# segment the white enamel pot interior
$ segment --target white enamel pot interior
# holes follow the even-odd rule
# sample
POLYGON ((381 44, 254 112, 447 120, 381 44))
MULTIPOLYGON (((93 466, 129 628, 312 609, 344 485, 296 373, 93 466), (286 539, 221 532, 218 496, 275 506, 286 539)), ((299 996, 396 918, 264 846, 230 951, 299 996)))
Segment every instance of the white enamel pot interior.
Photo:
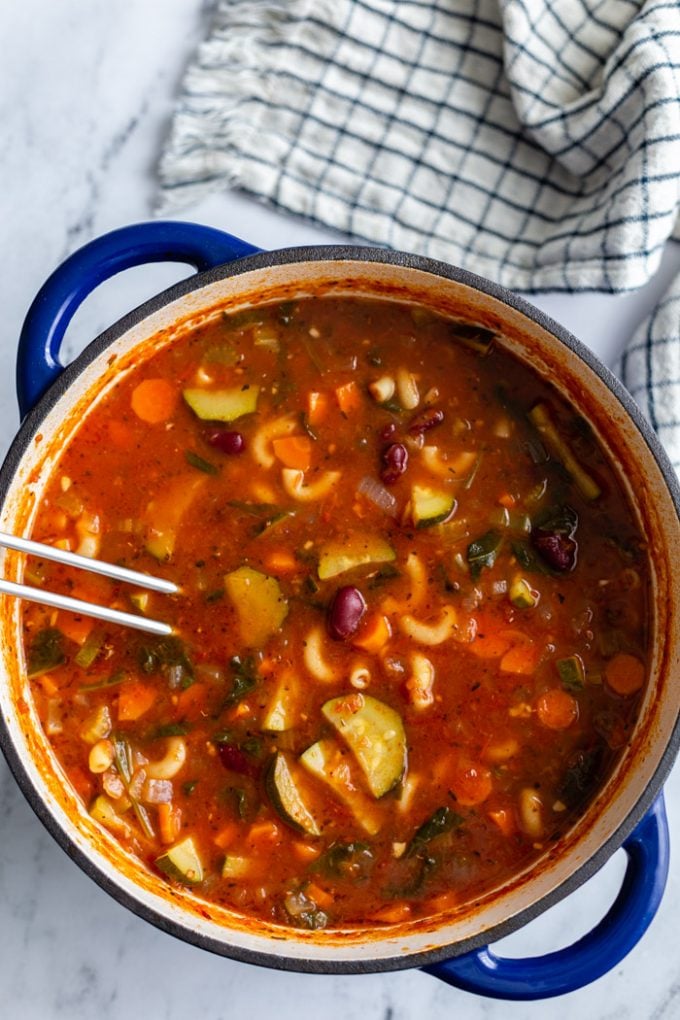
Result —
MULTIPOLYGON (((323 972, 359 972, 419 965, 455 956, 506 935, 567 894, 593 874, 620 845, 651 804, 671 766, 678 745, 680 631, 677 618, 680 594, 678 492, 672 468, 636 407, 617 382, 578 341, 526 303, 484 280, 437 262, 365 248, 313 248, 260 254, 226 265, 179 284, 125 318, 92 343, 62 375, 27 417, 0 473, 0 530, 28 535, 44 485, 75 429, 87 426, 87 413, 116 381, 143 357, 224 308, 311 294, 358 294, 419 302, 445 313, 462 314, 501 332, 503 344, 557 386, 591 424, 616 467, 648 540, 653 590, 652 675, 636 730, 618 768, 572 831, 538 863, 503 886, 456 913, 411 924, 361 931, 303 932, 250 920, 200 901, 191 891, 173 889, 125 851, 95 823, 70 787, 43 734, 32 702, 21 650, 20 604, 9 598, 0 599, 0 701, 3 750, 18 781, 39 816, 71 857, 120 902, 166 931, 217 953, 279 968, 323 972)), ((21 581, 22 563, 17 554, 4 552, 4 575, 21 581)))

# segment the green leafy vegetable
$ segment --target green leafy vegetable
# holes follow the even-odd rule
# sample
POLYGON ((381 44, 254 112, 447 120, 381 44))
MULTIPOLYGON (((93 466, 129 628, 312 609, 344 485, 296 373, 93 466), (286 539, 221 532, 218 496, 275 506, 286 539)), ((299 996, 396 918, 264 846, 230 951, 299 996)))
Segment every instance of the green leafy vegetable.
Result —
POLYGON ((502 535, 498 530, 492 529, 469 544, 467 550, 467 560, 472 578, 477 579, 480 575, 483 568, 493 567, 502 543, 502 535))
POLYGON ((356 841, 347 843, 335 842, 315 861, 310 870, 321 873, 328 877, 341 877, 355 880, 366 877, 374 862, 374 856, 367 844, 356 841))
POLYGON ((64 637, 61 631, 53 627, 49 627, 37 632, 28 649, 27 662, 27 669, 28 677, 33 678, 41 675, 62 665, 66 660, 63 648, 64 637))
POLYGON ((257 683, 258 677, 255 661, 252 656, 241 657, 235 655, 230 661, 233 677, 232 687, 225 701, 225 707, 235 704, 253 691, 257 683))
POLYGON ((461 825, 465 821, 463 817, 446 806, 436 810, 432 816, 419 827, 406 848, 405 857, 412 857, 421 853, 427 845, 440 836, 461 825))

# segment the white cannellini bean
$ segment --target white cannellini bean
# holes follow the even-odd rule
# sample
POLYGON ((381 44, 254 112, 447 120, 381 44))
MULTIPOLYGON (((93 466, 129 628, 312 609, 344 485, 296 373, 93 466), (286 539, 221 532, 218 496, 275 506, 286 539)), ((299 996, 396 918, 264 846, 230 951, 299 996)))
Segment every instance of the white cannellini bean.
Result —
POLYGON ((391 399, 395 392, 395 382, 393 378, 388 376, 384 376, 368 384, 368 388, 371 395, 377 403, 383 403, 391 399))
POLYGON ((166 752, 163 758, 148 763, 145 767, 146 776, 150 779, 171 779, 180 771, 186 761, 186 744, 183 738, 179 736, 167 738, 166 747, 166 752))
POLYGON ((106 738, 98 741, 91 747, 88 759, 88 765, 91 772, 97 774, 106 772, 111 766, 114 760, 114 748, 112 742, 106 738))
POLYGON ((533 788, 525 787, 519 792, 519 814, 521 827, 526 834, 535 839, 542 837, 544 833, 543 816, 543 802, 541 797, 533 788))
POLYGON ((402 367, 397 370, 396 377, 396 389, 400 405, 407 410, 412 410, 416 408, 420 401, 420 395, 417 383, 414 375, 405 368, 402 367))

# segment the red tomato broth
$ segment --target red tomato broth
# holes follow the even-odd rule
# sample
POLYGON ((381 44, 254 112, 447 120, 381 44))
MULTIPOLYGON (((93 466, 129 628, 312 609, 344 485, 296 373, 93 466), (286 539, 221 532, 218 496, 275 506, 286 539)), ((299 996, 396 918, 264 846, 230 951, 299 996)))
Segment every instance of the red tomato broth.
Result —
MULTIPOLYGON (((89 667, 74 664, 79 645, 65 637, 60 646, 66 661, 33 680, 37 703, 58 758, 85 798, 105 794, 127 830, 117 836, 152 867, 170 844, 144 834, 124 792, 116 798, 117 765, 93 774, 82 732, 97 709, 109 709, 110 731, 151 762, 163 756, 169 738, 185 742, 187 758, 171 784, 178 840, 193 837, 204 869, 198 895, 267 920, 312 927, 389 922, 392 907, 415 919, 437 910, 443 895, 465 904, 530 864, 564 835, 609 773, 632 731, 641 694, 618 695, 604 683, 607 662, 622 652, 645 660, 648 587, 641 539, 621 489, 591 435, 553 391, 498 347, 483 355, 452 337, 451 322, 395 303, 328 298, 269 308, 198 328, 127 375, 91 414, 63 456, 38 513, 34 537, 74 545, 94 531, 97 556, 176 579, 183 591, 176 600, 152 595, 143 611, 174 623, 191 667, 161 661, 153 639, 98 626, 103 644, 89 667), (373 799, 353 754, 320 712, 329 699, 355 693, 397 710, 407 736, 408 762, 404 786, 373 799), (334 739, 379 833, 369 835, 345 804, 316 778, 301 771, 297 782, 323 833, 314 837, 294 831, 273 803, 264 777, 277 750, 293 762, 318 739, 334 739), (166 379, 175 387, 261 386, 256 411, 219 428, 243 435, 245 451, 229 455, 212 445, 214 428, 180 400, 170 421, 148 423, 132 411, 134 389, 145 378, 166 379), (280 460, 261 468, 252 457, 262 423, 287 414, 295 418, 294 435, 311 436, 310 482, 336 470, 342 475, 321 499, 301 503, 282 486, 280 460), (277 580, 289 613, 260 648, 243 647, 237 611, 223 580, 245 565, 277 580), (572 572, 548 572, 522 530, 551 506, 567 504, 577 512, 578 560, 572 572), (328 605, 345 584, 360 590, 370 616, 386 616, 391 634, 378 652, 327 636, 328 605), (319 552, 326 543, 369 534, 384 538, 396 553, 392 564, 365 563, 325 580, 318 577, 319 552), (562 465, 527 422, 527 413, 538 404, 547 406, 560 434, 603 492, 594 500, 585 500, 562 465), (584 684, 566 683, 579 708, 572 723, 559 729, 540 724, 537 707, 544 692, 565 687, 556 664, 579 657, 584 684), (163 567, 146 549, 151 533, 148 505, 192 490, 163 567), (407 469, 388 483, 398 512, 393 518, 356 493, 361 479, 382 477, 385 448, 395 442, 408 449, 407 469), (433 487, 457 500, 451 520, 417 528, 407 507, 415 485, 433 487), (417 405, 406 410, 380 406, 366 387, 401 370, 417 374, 417 405), (263 733, 262 721, 284 677, 291 677, 293 727, 263 733), (155 690, 156 700, 135 720, 118 719, 119 685, 140 683, 155 690), (451 606, 456 620, 446 641, 431 646, 404 632, 404 616, 436 628, 444 606, 451 606), (503 537, 495 561, 470 576, 469 545, 492 530, 503 537), (314 678, 303 660, 305 641, 317 632, 331 679, 314 678), (434 388, 431 404, 444 418, 423 432, 409 432, 434 388), (517 574, 529 585, 516 598, 538 598, 534 606, 512 605, 507 592, 517 574), (435 682, 414 681, 414 654, 430 660, 435 682), (237 878, 220 877, 225 853, 248 864, 237 878), (356 664, 369 669, 369 683, 357 692, 348 679, 356 664), (427 463, 418 447, 419 436, 440 452, 427 463), (540 827, 532 826, 531 796, 541 797, 540 827), (309 394, 319 392, 313 428, 308 426, 309 394), (458 475, 446 477, 463 453, 471 463, 458 475), (285 571, 267 565, 283 552, 291 553, 285 571), (407 808, 398 799, 413 782, 415 791, 407 808), (410 553, 416 553, 422 570, 404 568, 410 553), (517 561, 520 548, 532 569, 517 561)), ((28 656, 38 633, 61 622, 33 605, 24 611, 28 656)), ((97 580, 97 599, 130 608, 129 590, 97 580)), ((38 564, 42 582, 71 591, 71 575, 56 566, 38 564)), ((135 792, 154 834, 159 832, 158 810, 143 782, 135 792)))

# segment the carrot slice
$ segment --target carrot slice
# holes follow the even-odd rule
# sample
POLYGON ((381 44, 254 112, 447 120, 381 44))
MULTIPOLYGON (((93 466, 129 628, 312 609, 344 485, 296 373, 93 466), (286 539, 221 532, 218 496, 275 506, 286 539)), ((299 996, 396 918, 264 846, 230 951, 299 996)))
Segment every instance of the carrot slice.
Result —
POLYGON ((362 401, 361 394, 355 382, 352 381, 335 389, 336 398, 341 411, 346 415, 348 415, 358 410, 361 406, 362 401))
POLYGON ((320 909, 328 909, 334 902, 334 897, 327 891, 315 883, 309 882, 305 888, 305 895, 309 896, 316 904, 320 909))
POLYGON ((275 456, 287 467, 302 471, 308 471, 311 465, 312 449, 312 440, 307 436, 294 435, 272 440, 272 444, 275 456))
POLYGON ((109 438, 112 444, 118 448, 123 449, 128 449, 133 445, 134 439, 134 433, 131 427, 118 419, 113 418, 108 422, 107 427, 109 438))
POLYGON ((214 838, 213 841, 220 849, 225 850, 237 839, 239 831, 239 825, 235 822, 227 822, 220 830, 214 838))
POLYGON ((202 711, 205 707, 208 693, 208 684, 199 682, 192 684, 180 693, 177 698, 176 707, 176 718, 184 720, 195 721, 200 717, 202 711))
POLYGON ((546 691, 539 696, 536 705, 537 714, 541 723, 548 728, 555 730, 567 729, 578 717, 578 703, 569 693, 559 688, 554 688, 546 691))
POLYGON ((130 722, 138 719, 150 709, 156 700, 156 691, 151 687, 140 682, 136 682, 122 686, 118 698, 118 718, 120 722, 130 722))
POLYGON ((487 799, 493 790, 493 782, 490 770, 485 767, 471 763, 460 763, 451 778, 451 787, 458 803, 463 806, 473 806, 481 803, 487 799))
POLYGON ((178 393, 174 386, 167 380, 162 378, 153 378, 144 380, 136 386, 131 395, 131 406, 136 415, 142 420, 150 424, 162 423, 171 417, 178 403, 178 393))
POLYGON ((266 567, 268 572, 275 574, 296 573, 300 571, 301 565, 291 551, 282 549, 272 551, 266 560, 266 567))
POLYGON ((510 648, 502 657, 500 663, 500 668, 502 672, 524 675, 529 675, 533 674, 537 666, 540 650, 531 641, 527 641, 510 648))
POLYGON ((372 654, 376 654, 380 652, 392 636, 392 631, 388 618, 381 613, 370 614, 361 628, 358 635, 352 639, 352 645, 372 654))
POLYGON ((604 675, 607 685, 617 694, 624 696, 629 696, 640 690, 644 683, 645 677, 645 670, 644 665, 637 657, 627 653, 618 653, 605 664, 604 675))
POLYGON ((396 903, 380 910, 372 915, 369 919, 385 923, 397 923, 405 921, 409 919, 411 915, 411 909, 408 903, 396 903))

